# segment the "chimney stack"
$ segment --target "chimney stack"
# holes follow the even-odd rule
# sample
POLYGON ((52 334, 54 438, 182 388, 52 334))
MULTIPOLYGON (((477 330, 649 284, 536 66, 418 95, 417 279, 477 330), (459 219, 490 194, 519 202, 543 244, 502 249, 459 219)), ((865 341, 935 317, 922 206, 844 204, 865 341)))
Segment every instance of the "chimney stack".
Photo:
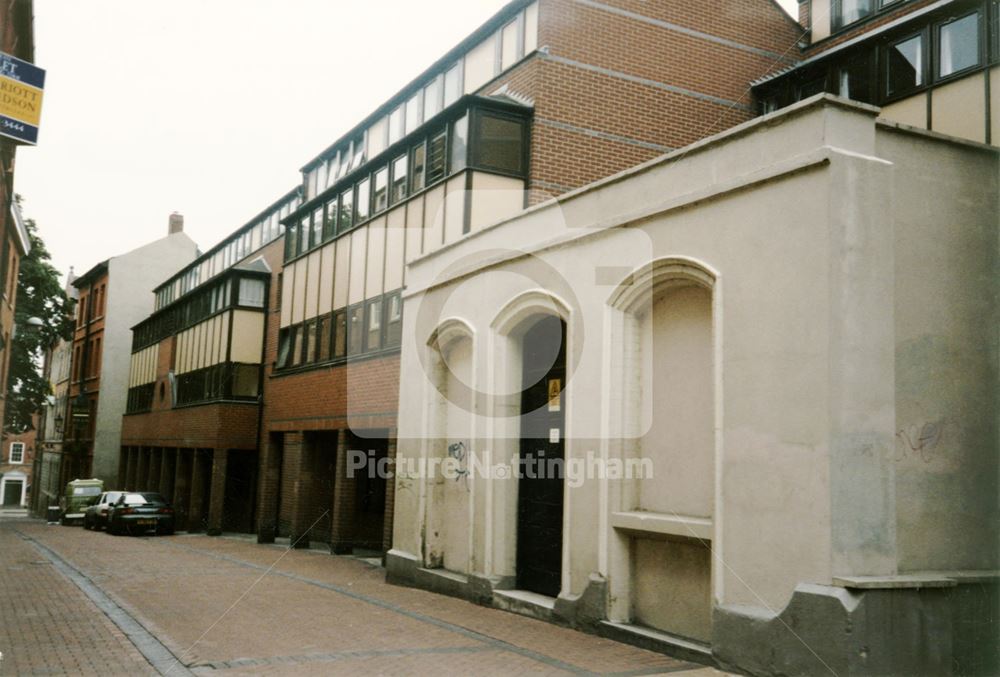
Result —
POLYGON ((184 220, 183 215, 175 211, 169 216, 168 235, 183 232, 184 220))

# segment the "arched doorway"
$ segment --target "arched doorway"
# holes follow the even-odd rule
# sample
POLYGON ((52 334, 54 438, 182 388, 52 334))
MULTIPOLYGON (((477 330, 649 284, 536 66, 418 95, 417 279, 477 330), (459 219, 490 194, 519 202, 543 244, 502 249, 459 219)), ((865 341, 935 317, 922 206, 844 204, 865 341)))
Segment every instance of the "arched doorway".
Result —
POLYGON ((516 569, 517 588, 555 597, 559 594, 562 576, 564 481, 563 477, 565 414, 564 388, 566 379, 566 324, 553 314, 528 317, 524 322, 520 342, 522 361, 521 374, 519 456, 521 474, 518 481, 516 569))

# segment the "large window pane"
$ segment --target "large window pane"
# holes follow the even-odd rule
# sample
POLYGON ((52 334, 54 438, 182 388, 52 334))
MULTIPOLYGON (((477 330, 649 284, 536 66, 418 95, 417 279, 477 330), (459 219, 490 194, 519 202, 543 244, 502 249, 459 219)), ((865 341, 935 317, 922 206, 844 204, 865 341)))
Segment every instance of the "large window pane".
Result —
POLYGON ((391 202, 394 204, 402 200, 407 196, 408 178, 408 159, 406 155, 402 155, 392 162, 391 202))
POLYGON ((386 209, 388 205, 388 184, 389 180, 388 173, 388 167, 383 167, 374 173, 373 213, 378 213, 386 209))
POLYGON ((366 316, 366 328, 365 351, 371 351, 381 349, 382 306, 381 300, 368 301, 366 316))
POLYGON ((356 196, 355 213, 356 217, 355 222, 358 223, 367 219, 370 214, 370 179, 366 178, 358 183, 356 189, 356 196))
POLYGON ((523 173, 522 160, 523 125, 520 121, 497 117, 485 113, 479 116, 479 128, 476 141, 478 148, 478 166, 514 173, 523 173))
POLYGON ((406 102, 405 111, 405 133, 408 134, 414 131, 422 122, 422 117, 421 102, 423 92, 421 91, 414 95, 406 102))
POLYGON ((938 77, 945 77, 952 74, 978 65, 980 53, 979 40, 980 33, 979 26, 979 13, 977 12, 942 25, 938 29, 939 58, 937 71, 938 77))
POLYGON ((300 325, 291 329, 292 335, 292 345, 291 366, 296 366, 300 364, 303 353, 303 340, 304 334, 303 327, 300 325))
POLYGON ((321 206, 313 212, 312 227, 311 246, 315 247, 319 245, 323 238, 324 208, 321 206))
POLYGON ((845 63, 838 71, 838 80, 837 84, 839 96, 866 103, 874 103, 873 68, 873 53, 869 51, 855 56, 849 59, 845 63))
POLYGON ((335 197, 327 203, 323 231, 323 241, 329 240, 335 235, 338 216, 338 202, 335 197))
POLYGON ((387 298, 386 318, 385 345, 386 348, 399 346, 401 342, 402 320, 401 316, 402 310, 401 294, 397 293, 387 298))
POLYGON ((334 313, 333 340, 333 356, 337 358, 346 356, 347 333, 346 326, 346 314, 343 309, 334 313))
POLYGON ((310 238, 310 216, 308 214, 299 221, 299 236, 298 240, 299 244, 299 253, 302 253, 308 250, 311 245, 310 238))
POLYGON ((456 101, 461 95, 461 62, 458 62, 446 72, 444 80, 444 106, 447 106, 456 101))
POLYGON ((437 76, 424 87, 423 116, 423 120, 428 120, 438 113, 442 107, 443 81, 443 76, 437 76))
POLYGON ((414 193, 424 188, 426 149, 426 145, 422 143, 412 149, 411 193, 414 193))
POLYGON ((886 94, 891 95, 908 90, 923 84, 923 39, 920 34, 892 45, 887 50, 886 71, 886 94))
POLYGON ((317 325, 316 321, 309 321, 304 324, 305 330, 305 337, 303 343, 303 363, 308 364, 316 361, 317 337, 317 325))
POLYGON ((391 112, 389 119, 389 126, 388 139, 389 145, 398 141, 405 135, 405 117, 404 106, 401 105, 391 112))
POLYGON ((340 195, 339 211, 339 219, 338 232, 344 232, 351 228, 353 216, 353 189, 349 189, 340 195))
POLYGON ((453 173, 461 170, 465 168, 467 164, 468 132, 468 116, 467 114, 452 123, 452 140, 450 154, 450 172, 453 173))
POLYGON ((245 306, 260 308, 264 307, 265 284, 264 280, 243 278, 239 282, 239 290, 238 305, 245 306))
POLYGON ((518 51, 519 45, 519 30, 520 24, 517 19, 508 24, 502 29, 501 36, 501 70, 505 70, 514 64, 521 57, 518 51))
POLYGON ((840 8, 839 18, 837 16, 837 26, 844 26, 859 20, 871 14, 873 10, 873 0, 839 0, 840 8))
POLYGON ((332 324, 332 319, 331 315, 326 315, 320 319, 318 338, 318 348, 317 361, 326 361, 330 359, 331 355, 331 350, 332 338, 331 334, 332 324))
POLYGON ((426 179, 426 184, 431 185, 445 177, 446 169, 446 148, 447 132, 443 131, 429 141, 428 145, 426 179))
POLYGON ((347 350, 349 355, 355 355, 360 354, 363 350, 364 325, 363 306, 359 305, 348 309, 347 321, 348 341, 347 350))

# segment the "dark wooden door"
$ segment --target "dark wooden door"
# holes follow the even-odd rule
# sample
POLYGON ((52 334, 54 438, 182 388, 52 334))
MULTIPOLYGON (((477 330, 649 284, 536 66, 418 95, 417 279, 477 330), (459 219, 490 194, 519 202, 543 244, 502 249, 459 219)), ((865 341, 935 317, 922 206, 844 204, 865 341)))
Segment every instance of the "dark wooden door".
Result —
POLYGON ((4 496, 4 506, 19 506, 21 502, 24 482, 20 480, 7 481, 4 496))
POLYGON ((553 597, 558 595, 561 583, 563 504, 564 483, 559 462, 564 456, 564 441, 565 399, 562 393, 565 382, 565 325, 556 317, 546 317, 537 321, 524 335, 522 350, 523 356, 520 453, 522 474, 518 486, 517 563, 517 587, 553 597))

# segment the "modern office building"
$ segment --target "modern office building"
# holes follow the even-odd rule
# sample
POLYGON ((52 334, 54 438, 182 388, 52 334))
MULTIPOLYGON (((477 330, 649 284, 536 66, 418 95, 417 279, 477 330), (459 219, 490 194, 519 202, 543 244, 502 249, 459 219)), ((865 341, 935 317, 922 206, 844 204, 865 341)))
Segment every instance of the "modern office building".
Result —
POLYGON ((183 218, 177 213, 169 218, 168 235, 153 242, 99 263, 73 281, 78 296, 69 391, 69 403, 63 447, 64 459, 70 461, 77 476, 100 478, 109 486, 117 482, 121 440, 122 418, 126 411, 132 339, 131 327, 149 314, 154 306, 154 286, 197 256, 197 245, 183 231, 183 218))
POLYGON ((280 274, 283 246, 281 220, 302 202, 298 187, 277 200, 239 229, 155 287, 155 310, 133 327, 126 413, 122 425, 118 486, 134 490, 158 491, 174 504, 180 529, 252 532, 257 483, 265 332, 278 296, 271 278, 280 274))
POLYGON ((995 0, 799 0, 800 18, 809 30, 800 63, 756 81, 755 90, 765 113, 823 91, 881 107, 881 116, 900 123, 982 143, 1000 145, 1000 2, 995 0))

